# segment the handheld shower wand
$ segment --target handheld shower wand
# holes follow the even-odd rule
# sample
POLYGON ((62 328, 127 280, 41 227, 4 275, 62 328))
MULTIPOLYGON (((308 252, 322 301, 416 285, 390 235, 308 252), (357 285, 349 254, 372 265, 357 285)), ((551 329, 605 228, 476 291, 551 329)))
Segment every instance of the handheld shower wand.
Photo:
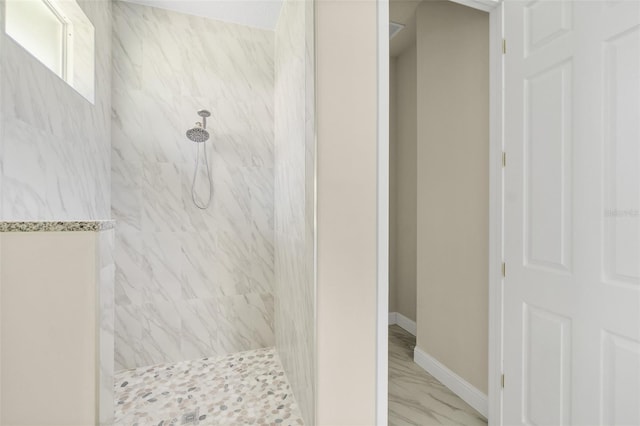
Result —
POLYGON ((206 110, 201 110, 197 113, 202 119, 202 123, 198 122, 194 128, 187 130, 186 135, 189 140, 197 143, 196 157, 191 192, 193 202, 196 207, 203 210, 209 207, 213 193, 213 185, 206 147, 206 141, 209 139, 210 135, 206 128, 206 119, 212 114, 206 110), (203 153, 209 187, 209 192, 207 200, 204 204, 200 204, 197 200, 195 188, 196 181, 200 165, 200 146, 203 145, 203 153))

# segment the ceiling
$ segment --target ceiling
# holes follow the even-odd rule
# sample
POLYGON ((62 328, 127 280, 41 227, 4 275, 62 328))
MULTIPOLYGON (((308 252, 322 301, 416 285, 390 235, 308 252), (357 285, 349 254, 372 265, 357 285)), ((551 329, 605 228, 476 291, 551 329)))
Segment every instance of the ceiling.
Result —
MULTIPOLYGON (((389 9, 390 21, 405 25, 405 28, 398 33, 390 42, 390 56, 393 57, 400 55, 406 48, 412 45, 416 42, 416 24, 415 13, 418 6, 422 1, 439 1, 437 0, 390 0, 389 9)), ((496 4, 501 0, 448 0, 450 1, 487 12, 495 8, 496 4)))
POLYGON ((282 3, 282 0, 122 0, 133 3, 165 9, 187 14, 193 15, 265 29, 274 30, 279 16, 282 3))
POLYGON ((422 0, 391 0, 389 6, 390 21, 405 25, 405 28, 399 32, 390 42, 390 56, 394 57, 399 55, 408 47, 415 43, 416 37, 416 29, 415 10, 422 0))

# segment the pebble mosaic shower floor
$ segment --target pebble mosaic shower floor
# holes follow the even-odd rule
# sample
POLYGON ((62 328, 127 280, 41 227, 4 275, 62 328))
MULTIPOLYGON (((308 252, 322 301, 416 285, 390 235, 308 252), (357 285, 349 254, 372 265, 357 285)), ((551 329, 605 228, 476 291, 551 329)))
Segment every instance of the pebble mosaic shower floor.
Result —
POLYGON ((208 358, 169 364, 163 364, 118 372, 115 378, 115 424, 119 426, 226 425, 303 425, 299 411, 277 354, 273 347, 243 352, 217 358, 208 358))

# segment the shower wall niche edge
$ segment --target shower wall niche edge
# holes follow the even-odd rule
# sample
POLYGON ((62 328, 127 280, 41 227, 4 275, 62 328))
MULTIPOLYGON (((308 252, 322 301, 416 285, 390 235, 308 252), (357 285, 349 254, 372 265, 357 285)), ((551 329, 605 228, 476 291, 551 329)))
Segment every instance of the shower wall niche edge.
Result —
POLYGON ((276 346, 306 425, 315 424, 315 358, 316 354, 315 275, 315 93, 314 53, 314 1, 284 0, 276 30, 275 53, 275 289, 275 324, 276 346))

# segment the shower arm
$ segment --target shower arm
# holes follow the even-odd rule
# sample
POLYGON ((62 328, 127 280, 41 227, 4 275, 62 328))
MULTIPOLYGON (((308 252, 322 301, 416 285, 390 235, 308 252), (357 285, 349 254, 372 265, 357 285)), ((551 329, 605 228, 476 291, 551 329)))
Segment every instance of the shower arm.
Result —
POLYGON ((202 119, 202 128, 206 130, 206 119, 212 114, 207 110, 200 110, 199 112, 198 110, 198 114, 202 119))

